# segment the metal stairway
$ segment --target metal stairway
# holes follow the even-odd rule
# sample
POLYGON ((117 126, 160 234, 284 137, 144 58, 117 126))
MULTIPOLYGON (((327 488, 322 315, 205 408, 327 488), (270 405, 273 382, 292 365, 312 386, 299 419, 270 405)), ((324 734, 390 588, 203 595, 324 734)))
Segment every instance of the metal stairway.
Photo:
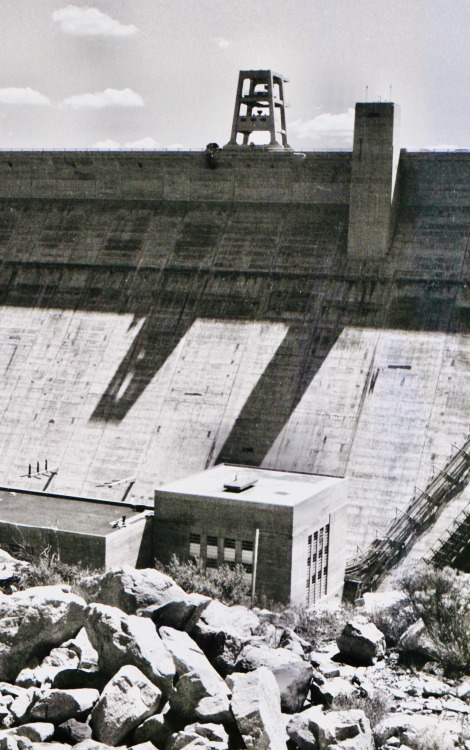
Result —
MULTIPOLYGON (((430 479, 424 491, 418 489, 405 511, 399 511, 401 515, 396 518, 382 537, 374 540, 367 552, 353 558, 346 564, 344 595, 344 599, 355 599, 364 592, 376 589, 387 573, 403 559, 419 537, 434 523, 446 504, 461 491, 470 479, 470 434, 462 446, 452 454, 443 469, 430 479)), ((461 522, 470 525, 470 507, 461 522)), ((462 538, 466 535, 463 529, 462 538)))
MULTIPOLYGON (((439 567, 443 567, 447 565, 456 567, 460 567, 467 549, 470 543, 470 502, 460 513, 445 533, 444 537, 435 545, 431 549, 425 559, 430 562, 439 567)), ((470 558, 466 563, 464 572, 470 572, 470 558)))

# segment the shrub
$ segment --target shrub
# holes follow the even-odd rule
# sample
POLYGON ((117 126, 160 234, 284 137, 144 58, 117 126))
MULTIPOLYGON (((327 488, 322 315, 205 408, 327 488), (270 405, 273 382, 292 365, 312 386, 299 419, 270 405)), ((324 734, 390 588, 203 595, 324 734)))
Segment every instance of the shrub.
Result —
POLYGON ((392 647, 396 646, 401 636, 416 619, 415 615, 411 607, 404 601, 399 601, 382 608, 376 610, 368 614, 369 618, 373 623, 384 635, 387 647, 392 647))
POLYGON ((448 673, 470 673, 470 575, 462 573, 450 568, 439 569, 429 565, 424 565, 401 579, 400 586, 405 593, 415 620, 422 619, 427 634, 435 647, 437 658, 448 673))
POLYGON ((216 568, 204 568, 201 561, 190 560, 182 563, 174 554, 168 565, 163 566, 156 560, 156 567, 161 569, 186 591, 200 593, 219 600, 227 604, 249 604, 249 585, 244 578, 244 569, 242 565, 236 565, 232 568, 228 565, 224 564, 216 568))
POLYGON ((31 552, 23 549, 22 558, 28 562, 29 566, 22 571, 18 588, 22 590, 30 587, 63 584, 69 585, 73 589, 78 591, 80 582, 87 573, 87 571, 76 566, 63 563, 57 553, 53 552, 50 547, 46 547, 39 555, 35 555, 31 552))
POLYGON ((375 691, 371 696, 367 695, 350 695, 338 696, 335 700, 335 706, 334 710, 344 710, 359 709, 363 710, 370 723, 372 731, 389 712, 391 705, 391 701, 388 695, 382 691, 375 691))
POLYGON ((334 640, 339 634, 348 620, 351 616, 352 606, 341 605, 336 609, 329 609, 322 607, 315 609, 307 609, 300 607, 285 611, 290 621, 283 623, 281 617, 281 624, 291 628, 302 638, 310 643, 315 650, 324 644, 334 640))

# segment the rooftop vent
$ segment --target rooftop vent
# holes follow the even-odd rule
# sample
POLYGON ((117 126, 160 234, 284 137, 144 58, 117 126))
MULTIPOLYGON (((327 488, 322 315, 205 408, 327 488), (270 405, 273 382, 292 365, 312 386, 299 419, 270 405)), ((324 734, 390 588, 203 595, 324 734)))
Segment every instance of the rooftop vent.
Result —
POLYGON ((240 493, 250 488, 256 484, 258 480, 254 477, 245 475, 239 478, 237 474, 235 474, 234 480, 224 483, 224 491, 236 493, 240 493))

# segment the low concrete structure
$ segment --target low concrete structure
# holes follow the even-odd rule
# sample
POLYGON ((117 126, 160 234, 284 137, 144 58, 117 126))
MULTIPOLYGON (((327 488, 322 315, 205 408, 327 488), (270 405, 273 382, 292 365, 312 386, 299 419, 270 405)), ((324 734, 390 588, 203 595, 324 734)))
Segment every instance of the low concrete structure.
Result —
POLYGON ((205 567, 216 567, 223 563, 244 565, 247 579, 255 589, 258 598, 309 606, 323 597, 341 593, 343 583, 346 547, 346 480, 339 478, 221 464, 208 470, 171 483, 155 491, 155 531, 154 546, 156 557, 166 564, 174 553, 183 561, 192 558, 201 559, 205 567))
POLYGON ((93 569, 109 568, 115 565, 129 564, 138 567, 152 566, 152 509, 123 502, 116 503, 88 498, 82 498, 38 492, 0 488, 0 547, 10 550, 20 557, 25 553, 31 553, 37 556, 45 549, 58 554, 63 563, 80 565, 93 569))

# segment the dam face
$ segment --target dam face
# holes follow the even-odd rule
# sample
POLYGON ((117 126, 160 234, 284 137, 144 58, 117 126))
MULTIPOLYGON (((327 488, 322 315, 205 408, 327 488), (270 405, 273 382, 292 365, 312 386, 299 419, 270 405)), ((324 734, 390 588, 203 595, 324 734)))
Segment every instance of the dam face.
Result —
POLYGON ((353 153, 307 153, 304 158, 289 151, 246 149, 219 150, 211 165, 205 153, 0 153, 0 338, 0 484, 20 488, 43 489, 44 476, 28 476, 28 465, 45 461, 56 469, 49 491, 119 500, 130 483, 127 500, 151 499, 155 487, 223 461, 280 469, 350 477, 349 551, 369 543, 407 503, 416 485, 424 486, 435 464, 443 465, 453 443, 461 444, 468 433, 470 406, 470 295, 468 290, 470 219, 470 153, 401 153, 391 191, 393 156, 388 151, 375 180, 370 162, 358 162, 357 144, 353 153), (368 239, 359 243, 361 224, 368 239), (384 232, 375 224, 387 221, 384 232))

